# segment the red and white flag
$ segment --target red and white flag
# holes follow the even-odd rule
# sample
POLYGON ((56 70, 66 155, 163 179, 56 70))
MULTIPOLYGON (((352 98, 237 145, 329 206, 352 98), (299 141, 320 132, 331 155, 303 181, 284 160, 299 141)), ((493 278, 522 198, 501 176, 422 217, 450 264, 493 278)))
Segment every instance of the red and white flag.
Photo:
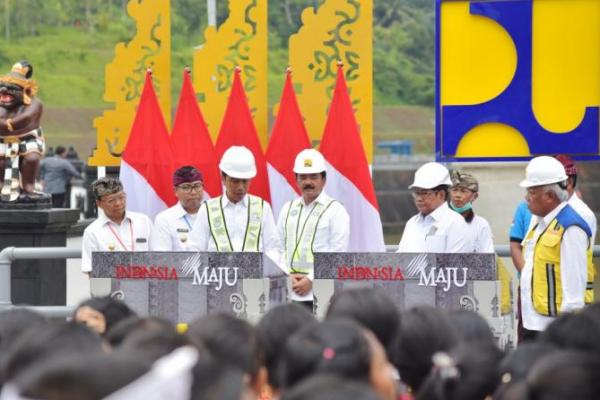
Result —
POLYGON ((274 124, 266 154, 268 173, 271 192, 272 207, 275 219, 285 203, 298 197, 300 193, 297 187, 293 167, 295 158, 300 151, 310 148, 310 140, 300 110, 292 83, 290 70, 288 70, 279 106, 277 117, 274 124))
POLYGON ((124 186, 124 190, 128 197, 127 206, 128 210, 146 214, 153 220, 157 213, 175 204, 176 200, 172 184, 172 176, 174 169, 173 159, 168 132, 152 83, 151 72, 148 71, 136 114, 126 146, 121 158, 120 179, 124 186))
POLYGON ((184 71, 183 82, 171 137, 171 142, 176 169, 186 165, 194 166, 202 172, 204 179, 204 190, 211 198, 220 195, 222 190, 218 163, 211 137, 196 99, 195 93, 187 67, 184 71))
POLYGON ((320 150, 327 162, 327 180, 325 188, 328 194, 342 203, 345 207, 350 216, 350 231, 349 252, 385 252, 385 245, 377 201, 367 159, 363 147, 344 76, 341 64, 338 68, 336 85, 320 147, 320 150))
POLYGON ((249 188, 249 192, 269 202, 270 198, 269 186, 265 156, 262 149, 252 117, 246 95, 244 91, 240 75, 240 69, 236 67, 232 88, 215 147, 216 156, 219 161, 227 149, 232 146, 243 146, 249 149, 253 154, 256 162, 257 174, 255 178, 253 178, 249 188))

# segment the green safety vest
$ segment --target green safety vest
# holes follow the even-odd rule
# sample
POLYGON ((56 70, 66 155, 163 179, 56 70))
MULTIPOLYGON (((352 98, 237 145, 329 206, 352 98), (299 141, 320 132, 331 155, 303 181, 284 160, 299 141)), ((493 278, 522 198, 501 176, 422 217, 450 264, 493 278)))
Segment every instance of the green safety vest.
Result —
POLYGON ((310 212, 303 225, 300 228, 300 219, 304 206, 301 198, 293 201, 288 209, 285 222, 285 243, 286 261, 292 273, 301 273, 308 274, 313 268, 314 261, 313 244, 318 224, 322 216, 336 200, 331 200, 326 204, 316 203, 310 212))
MULTIPOLYGON (((233 247, 228 232, 221 201, 223 196, 206 200, 208 222, 212 238, 216 245, 218 252, 233 252, 233 247)), ((252 195, 248 195, 248 218, 242 251, 255 252, 259 251, 260 238, 262 223, 264 200, 258 197, 252 195)))

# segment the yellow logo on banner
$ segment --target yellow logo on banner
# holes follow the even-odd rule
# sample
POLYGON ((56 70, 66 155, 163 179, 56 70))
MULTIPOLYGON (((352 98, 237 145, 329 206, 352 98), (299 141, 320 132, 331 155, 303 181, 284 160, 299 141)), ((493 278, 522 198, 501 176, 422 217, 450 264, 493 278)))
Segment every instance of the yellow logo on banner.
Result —
POLYGON ((517 157, 559 152, 590 155, 598 154, 598 108, 600 101, 600 0, 563 0, 495 1, 479 2, 438 0, 440 24, 439 37, 439 114, 438 138, 442 157, 517 157), (473 111, 477 106, 483 106, 466 117, 465 112, 473 111), (530 65, 529 70, 519 70, 525 65, 530 65), (519 103, 527 98, 528 103, 519 103))

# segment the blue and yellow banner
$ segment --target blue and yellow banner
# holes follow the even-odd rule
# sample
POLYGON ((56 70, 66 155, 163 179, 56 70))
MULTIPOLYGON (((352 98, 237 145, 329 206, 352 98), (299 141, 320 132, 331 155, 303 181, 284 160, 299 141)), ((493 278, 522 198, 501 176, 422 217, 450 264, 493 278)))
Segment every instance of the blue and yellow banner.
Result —
POLYGON ((600 89, 600 0, 436 0, 436 158, 441 161, 479 161, 520 160, 543 154, 568 154, 577 159, 600 159, 599 123, 600 89))

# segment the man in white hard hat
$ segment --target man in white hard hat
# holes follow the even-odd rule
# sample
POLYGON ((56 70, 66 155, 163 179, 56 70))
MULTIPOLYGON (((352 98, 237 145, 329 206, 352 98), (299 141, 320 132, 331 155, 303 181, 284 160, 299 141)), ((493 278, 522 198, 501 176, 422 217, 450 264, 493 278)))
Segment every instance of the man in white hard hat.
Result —
POLYGON ((296 175, 296 183, 302 195, 298 198, 285 204, 282 208, 278 218, 278 232, 284 243, 285 260, 286 266, 289 270, 292 281, 292 300, 302 302, 312 310, 313 297, 312 290, 312 281, 314 277, 313 265, 315 252, 345 252, 348 248, 350 224, 349 215, 341 203, 327 195, 323 189, 326 182, 326 165, 325 160, 321 153, 313 149, 307 149, 300 152, 296 157, 293 170, 296 175))
MULTIPOLYGON (((256 196, 248 194, 248 190, 251 180, 257 173, 254 156, 250 150, 242 146, 233 146, 226 150, 220 162, 219 166, 225 191, 224 195, 208 200, 201 205, 190 236, 189 250, 229 252, 235 251, 262 252, 281 252, 281 247, 271 208, 268 202, 256 196)), ((275 260, 278 261, 278 256, 274 256, 275 260)))
POLYGON ((582 308, 587 303, 593 301, 593 283, 594 273, 591 261, 591 229, 582 217, 568 204, 567 177, 563 165, 553 157, 541 156, 531 160, 526 169, 526 178, 519 185, 527 190, 526 198, 527 204, 535 219, 534 226, 525 237, 523 244, 525 263, 520 277, 523 326, 522 340, 532 340, 551 323, 558 314, 582 308))
POLYGON ((423 165, 416 171, 414 181, 409 187, 419 213, 407 221, 397 252, 416 253, 469 253, 473 251, 473 246, 466 223, 462 216, 450 209, 447 202, 448 190, 452 183, 448 169, 440 163, 430 162, 423 165))

